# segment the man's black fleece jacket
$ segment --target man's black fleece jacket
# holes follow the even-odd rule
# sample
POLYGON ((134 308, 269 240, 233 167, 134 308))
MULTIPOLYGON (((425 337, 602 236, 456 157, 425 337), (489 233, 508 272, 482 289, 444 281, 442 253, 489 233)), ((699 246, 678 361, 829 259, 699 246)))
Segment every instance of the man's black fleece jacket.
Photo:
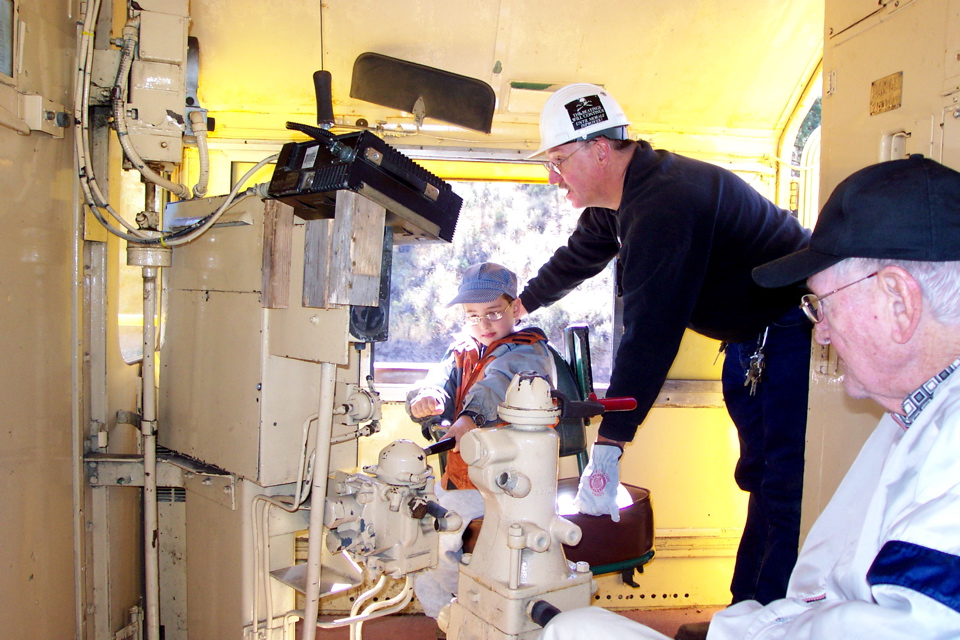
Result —
POLYGON ((629 442, 657 398, 687 327, 705 336, 730 343, 756 340, 763 328, 799 303, 800 288, 762 289, 750 277, 753 268, 806 246, 810 234, 789 212, 779 209, 735 174, 718 166, 658 150, 641 140, 626 172, 620 209, 585 208, 566 246, 560 247, 519 296, 528 313, 559 300, 585 280, 599 273, 613 257, 620 255, 624 332, 617 352, 607 396, 633 396, 639 404, 635 411, 604 414, 600 429, 601 436, 629 442))

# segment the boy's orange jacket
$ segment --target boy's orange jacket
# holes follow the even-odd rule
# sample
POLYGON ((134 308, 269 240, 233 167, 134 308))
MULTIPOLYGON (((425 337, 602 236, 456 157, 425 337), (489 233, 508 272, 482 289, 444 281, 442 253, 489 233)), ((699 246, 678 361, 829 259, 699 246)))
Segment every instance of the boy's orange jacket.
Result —
MULTIPOLYGON (((529 328, 513 333, 493 343, 481 352, 475 348, 456 349, 453 354, 457 368, 462 372, 461 383, 456 391, 454 416, 458 416, 463 409, 463 401, 471 387, 478 381, 484 378, 486 367, 498 356, 495 352, 498 346, 505 344, 514 344, 531 345, 547 339, 539 329, 529 328)), ((441 484, 444 488, 469 489, 476 488, 468 476, 468 466, 458 452, 450 451, 447 455, 447 463, 441 484)), ((486 416, 488 426, 493 420, 498 420, 497 416, 486 416)), ((496 422, 497 426, 504 423, 496 422)))

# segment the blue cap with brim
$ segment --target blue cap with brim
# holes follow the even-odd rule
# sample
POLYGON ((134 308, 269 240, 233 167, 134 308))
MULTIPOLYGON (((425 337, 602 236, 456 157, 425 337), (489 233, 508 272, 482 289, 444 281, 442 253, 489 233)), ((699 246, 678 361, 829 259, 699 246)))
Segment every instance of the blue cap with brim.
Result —
POLYGON ((776 288, 802 281, 846 259, 855 257, 923 261, 960 261, 960 173, 919 154, 906 159, 880 163, 857 171, 838 185, 821 211, 808 247, 758 267, 752 273, 754 280, 763 287, 776 288))
POLYGON ((482 303, 491 302, 505 294, 514 300, 517 296, 517 276, 510 270, 498 264, 490 262, 485 262, 469 267, 465 272, 461 282, 457 296, 447 303, 446 308, 458 304, 482 303))

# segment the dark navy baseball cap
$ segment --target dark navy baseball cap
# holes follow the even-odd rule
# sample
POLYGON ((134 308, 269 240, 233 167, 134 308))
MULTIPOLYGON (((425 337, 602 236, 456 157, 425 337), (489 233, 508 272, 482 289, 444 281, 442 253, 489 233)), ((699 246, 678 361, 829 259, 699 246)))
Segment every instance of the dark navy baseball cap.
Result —
POLYGON ((763 287, 776 288, 799 282, 848 258, 898 259, 920 261, 960 261, 960 173, 920 155, 914 155, 906 159, 883 162, 857 171, 838 185, 821 211, 808 247, 755 268, 752 273, 754 280, 763 287))

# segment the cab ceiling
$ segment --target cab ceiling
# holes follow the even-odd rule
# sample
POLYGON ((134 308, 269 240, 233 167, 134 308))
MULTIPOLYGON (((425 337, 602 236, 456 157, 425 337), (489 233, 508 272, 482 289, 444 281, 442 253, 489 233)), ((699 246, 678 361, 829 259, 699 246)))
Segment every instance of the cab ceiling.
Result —
POLYGON ((498 99, 491 135, 452 129, 427 117, 438 145, 474 144, 523 150, 536 147, 538 112, 550 93, 515 89, 517 83, 562 84, 581 81, 605 85, 625 108, 635 134, 646 138, 675 134, 699 136, 724 135, 776 140, 818 67, 822 52, 823 0, 476 0, 272 0, 191 0, 191 33, 200 43, 200 101, 217 120, 217 137, 241 139, 290 138, 283 125, 289 119, 313 124, 317 112, 311 74, 322 68, 332 73, 334 111, 339 123, 354 124, 358 118, 395 125, 412 123, 410 115, 349 98, 353 63, 360 53, 374 52, 482 80, 491 85, 498 99))

